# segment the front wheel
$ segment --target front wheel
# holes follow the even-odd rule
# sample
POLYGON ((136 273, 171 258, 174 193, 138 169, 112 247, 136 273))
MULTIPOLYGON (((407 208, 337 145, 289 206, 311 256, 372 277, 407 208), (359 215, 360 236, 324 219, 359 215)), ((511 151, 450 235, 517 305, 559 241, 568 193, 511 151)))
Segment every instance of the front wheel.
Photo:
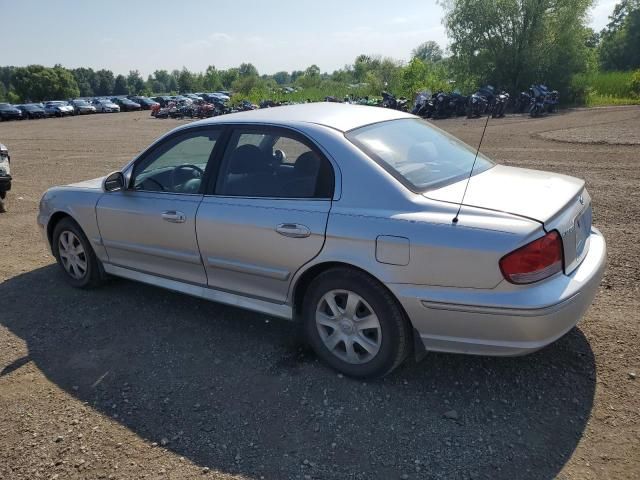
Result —
POLYGON ((90 288, 98 286, 101 282, 103 277, 100 264, 88 240, 77 223, 70 218, 64 218, 55 226, 52 238, 52 250, 57 262, 64 274, 65 280, 72 286, 78 288, 90 288))
POLYGON ((318 356, 333 368, 351 377, 364 378, 382 377, 397 368, 409 355, 411 348, 411 330, 402 310, 393 296, 383 285, 365 273, 355 270, 336 268, 323 273, 313 280, 305 295, 302 312, 306 338, 318 356))

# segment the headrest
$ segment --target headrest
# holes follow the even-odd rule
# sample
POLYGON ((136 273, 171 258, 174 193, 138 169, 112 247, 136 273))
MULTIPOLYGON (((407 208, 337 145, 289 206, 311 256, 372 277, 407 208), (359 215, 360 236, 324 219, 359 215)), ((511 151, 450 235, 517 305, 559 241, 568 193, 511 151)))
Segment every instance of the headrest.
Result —
POLYGON ((234 174, 262 173, 269 170, 268 160, 265 154, 256 145, 247 144, 236 148, 232 154, 229 161, 229 173, 234 174))
POLYGON ((297 176, 316 176, 319 170, 321 161, 317 155, 314 152, 310 151, 306 152, 299 156, 294 165, 294 171, 297 176))

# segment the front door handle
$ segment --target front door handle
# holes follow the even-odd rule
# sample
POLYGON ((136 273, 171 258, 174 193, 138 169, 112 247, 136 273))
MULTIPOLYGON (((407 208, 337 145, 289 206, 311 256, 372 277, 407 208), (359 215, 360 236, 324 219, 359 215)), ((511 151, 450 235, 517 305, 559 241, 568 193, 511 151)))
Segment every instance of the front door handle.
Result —
POLYGON ((166 221, 172 223, 184 223, 186 220, 186 216, 183 212, 175 211, 166 211, 161 214, 162 219, 166 221))
POLYGON ((284 236, 295 238, 302 238, 309 237, 311 233, 310 229, 304 225, 292 223, 286 223, 280 224, 276 227, 276 232, 284 236))

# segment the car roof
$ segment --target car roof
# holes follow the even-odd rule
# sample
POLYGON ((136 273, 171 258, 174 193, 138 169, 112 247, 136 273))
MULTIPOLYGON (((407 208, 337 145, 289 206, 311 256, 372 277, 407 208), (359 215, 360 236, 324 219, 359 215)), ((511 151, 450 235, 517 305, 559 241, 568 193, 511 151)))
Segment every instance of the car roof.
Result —
POLYGON ((282 106, 235 113, 211 118, 196 122, 192 125, 227 123, 261 123, 286 126, 295 123, 309 123, 323 125, 344 132, 363 126, 379 122, 404 118, 416 118, 408 113, 386 108, 325 102, 303 104, 282 106))

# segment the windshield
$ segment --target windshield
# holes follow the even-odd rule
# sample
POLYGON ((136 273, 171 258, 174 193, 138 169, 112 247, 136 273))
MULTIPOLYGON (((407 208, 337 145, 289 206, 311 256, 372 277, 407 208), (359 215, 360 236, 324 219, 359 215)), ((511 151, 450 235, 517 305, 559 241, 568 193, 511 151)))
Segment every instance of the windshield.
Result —
POLYGON ((77 106, 84 106, 89 105, 86 101, 82 100, 75 100, 73 103, 77 106))
MULTIPOLYGON (((475 150, 449 134, 419 119, 400 119, 373 124, 353 130, 347 133, 346 137, 412 191, 424 191, 464 179, 469 175, 476 154, 475 150)), ((494 163, 479 153, 474 170, 474 174, 480 173, 492 167, 494 163)))

